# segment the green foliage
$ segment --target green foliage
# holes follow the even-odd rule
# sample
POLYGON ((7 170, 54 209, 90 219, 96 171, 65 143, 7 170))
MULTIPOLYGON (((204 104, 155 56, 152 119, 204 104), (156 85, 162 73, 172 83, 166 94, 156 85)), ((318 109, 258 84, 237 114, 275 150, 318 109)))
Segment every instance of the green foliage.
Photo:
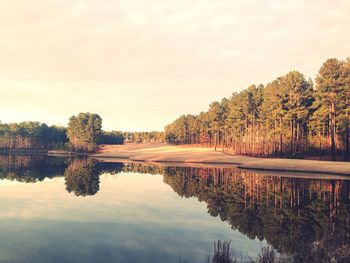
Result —
POLYGON ((320 116, 321 122, 314 125, 316 129, 326 125, 329 131, 327 134, 330 138, 331 156, 333 161, 335 160, 336 154, 336 149, 339 148, 339 143, 342 148, 344 148, 345 155, 343 159, 348 160, 349 156, 349 107, 350 71, 349 60, 345 61, 340 61, 336 59, 328 59, 322 66, 316 79, 316 96, 317 98, 315 106, 317 115, 320 116), (338 141, 341 137, 342 141, 338 141))
POLYGON ((134 132, 108 131, 102 131, 102 120, 100 116, 96 114, 86 113, 81 113, 76 116, 72 116, 69 120, 68 128, 54 126, 50 126, 36 122, 28 122, 5 124, 0 123, 0 149, 13 150, 66 150, 70 149, 76 152, 94 152, 98 149, 98 144, 123 144, 124 142, 142 143, 157 142, 165 142, 164 132, 153 131, 149 132, 134 132))
POLYGON ((98 143, 101 144, 123 144, 124 142, 124 137, 122 133, 123 132, 115 131, 109 131, 111 132, 102 131, 98 139, 98 143))
POLYGON ((96 114, 86 113, 81 113, 76 116, 72 116, 69 120, 67 132, 67 136, 68 136, 71 148, 75 151, 90 152, 94 152, 97 147, 98 139, 102 132, 102 120, 100 116, 96 114))
POLYGON ((0 149, 6 149, 10 150, 19 149, 23 150, 42 149, 50 149, 54 148, 58 144, 64 144, 67 142, 66 129, 62 127, 52 126, 48 126, 44 124, 37 122, 22 122, 20 123, 16 123, 4 124, 0 123, 0 149))
POLYGON ((165 141, 164 134, 163 132, 156 131, 153 131, 149 132, 123 132, 123 135, 125 142, 132 143, 142 143, 159 142, 163 142, 165 141))

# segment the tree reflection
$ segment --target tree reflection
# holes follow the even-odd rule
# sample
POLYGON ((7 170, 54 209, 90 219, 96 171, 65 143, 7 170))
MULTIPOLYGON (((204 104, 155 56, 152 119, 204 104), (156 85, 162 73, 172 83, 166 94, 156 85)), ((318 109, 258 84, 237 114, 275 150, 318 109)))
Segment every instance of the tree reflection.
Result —
POLYGON ((27 183, 34 183, 40 181, 42 181, 46 178, 51 178, 58 177, 62 176, 66 167, 68 162, 67 158, 49 157, 42 155, 0 155, 0 179, 3 179, 27 183))
POLYGON ((66 189, 69 193, 73 192, 76 196, 80 196, 95 195, 99 190, 100 179, 98 170, 93 160, 89 159, 73 159, 69 164, 67 168, 64 173, 66 189))
POLYGON ((124 163, 99 163, 87 158, 76 159, 78 158, 69 159, 65 157, 54 157, 42 155, 0 155, 0 179, 15 181, 26 183, 34 183, 42 181, 46 178, 65 177, 66 188, 68 192, 72 192, 79 196, 95 195, 99 190, 99 185, 100 181, 99 176, 104 173, 117 174, 123 171, 124 167, 124 163))
MULTIPOLYGON (((197 197, 199 201, 207 202, 208 213, 213 216, 217 216, 230 224, 233 229, 237 229, 244 234, 252 239, 257 238, 261 240, 265 239, 276 249, 280 252, 290 254, 297 259, 298 255, 304 260, 305 254, 317 256, 313 251, 323 251, 315 248, 315 244, 320 244, 324 247, 331 246, 333 251, 337 251, 350 243, 350 233, 349 216, 350 212, 349 199, 349 180, 315 180, 274 176, 265 176, 250 172, 229 168, 184 168, 167 167, 164 172, 164 182, 168 183, 181 197, 197 197), (328 241, 332 236, 332 242, 328 241)), ((307 261, 294 261, 298 262, 309 262, 307 261)))
POLYGON ((163 179, 179 196, 187 198, 195 197, 202 202, 206 202, 209 214, 229 223, 233 229, 237 229, 242 233, 252 239, 266 240, 275 249, 286 256, 293 258, 293 262, 350 262, 350 180, 324 180, 292 178, 277 176, 267 176, 234 168, 204 168, 164 166, 150 166, 142 164, 130 164, 126 167, 128 172, 163 174, 163 179))
POLYGON ((77 196, 89 196, 94 195, 99 192, 100 179, 100 175, 104 173, 115 174, 121 173, 123 169, 124 165, 121 163, 106 163, 94 161, 93 159, 87 158, 75 158, 70 161, 68 166, 64 173, 66 189, 69 193, 73 193, 77 196))

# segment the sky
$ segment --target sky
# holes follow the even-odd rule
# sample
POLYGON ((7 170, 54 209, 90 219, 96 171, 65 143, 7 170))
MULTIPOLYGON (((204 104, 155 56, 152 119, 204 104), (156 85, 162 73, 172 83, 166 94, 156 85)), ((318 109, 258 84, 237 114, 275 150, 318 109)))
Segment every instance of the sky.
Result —
POLYGON ((183 113, 196 113, 207 110, 209 103, 240 91, 252 84, 265 84, 292 70, 298 70, 308 77, 314 78, 325 59, 333 57, 344 59, 350 56, 350 0, 311 0, 307 1, 291 0, 278 1, 250 0, 90 0, 0 0, 0 118, 1 122, 38 121, 50 124, 66 125, 70 116, 82 112, 98 113, 103 119, 103 128, 107 130, 142 131, 159 130, 183 113))

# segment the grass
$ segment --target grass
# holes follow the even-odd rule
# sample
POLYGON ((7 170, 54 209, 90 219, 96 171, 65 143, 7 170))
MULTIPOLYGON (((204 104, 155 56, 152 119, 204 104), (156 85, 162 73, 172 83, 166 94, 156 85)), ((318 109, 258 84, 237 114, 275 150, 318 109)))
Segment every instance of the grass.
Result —
POLYGON ((286 263, 291 261, 285 257, 280 256, 275 249, 269 246, 262 247, 260 253, 256 259, 252 259, 244 260, 235 256, 230 248, 231 241, 223 241, 225 242, 220 241, 214 242, 214 251, 213 256, 207 256, 204 263, 286 263))

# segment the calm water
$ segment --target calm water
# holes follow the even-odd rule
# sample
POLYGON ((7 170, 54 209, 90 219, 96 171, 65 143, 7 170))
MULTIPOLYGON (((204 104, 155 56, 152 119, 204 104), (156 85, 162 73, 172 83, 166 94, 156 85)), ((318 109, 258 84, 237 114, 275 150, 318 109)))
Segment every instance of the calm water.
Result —
POLYGON ((305 258, 319 243, 333 251, 349 243, 350 223, 349 217, 350 211, 349 198, 350 180, 316 180, 263 175, 233 168, 215 167, 170 167, 139 164, 101 163, 85 159, 69 159, 56 157, 0 156, 0 262, 180 262, 203 262, 206 256, 212 254, 214 240, 230 241, 235 254, 242 258, 256 258, 263 246, 270 245, 283 255, 291 255, 295 258, 305 258))

